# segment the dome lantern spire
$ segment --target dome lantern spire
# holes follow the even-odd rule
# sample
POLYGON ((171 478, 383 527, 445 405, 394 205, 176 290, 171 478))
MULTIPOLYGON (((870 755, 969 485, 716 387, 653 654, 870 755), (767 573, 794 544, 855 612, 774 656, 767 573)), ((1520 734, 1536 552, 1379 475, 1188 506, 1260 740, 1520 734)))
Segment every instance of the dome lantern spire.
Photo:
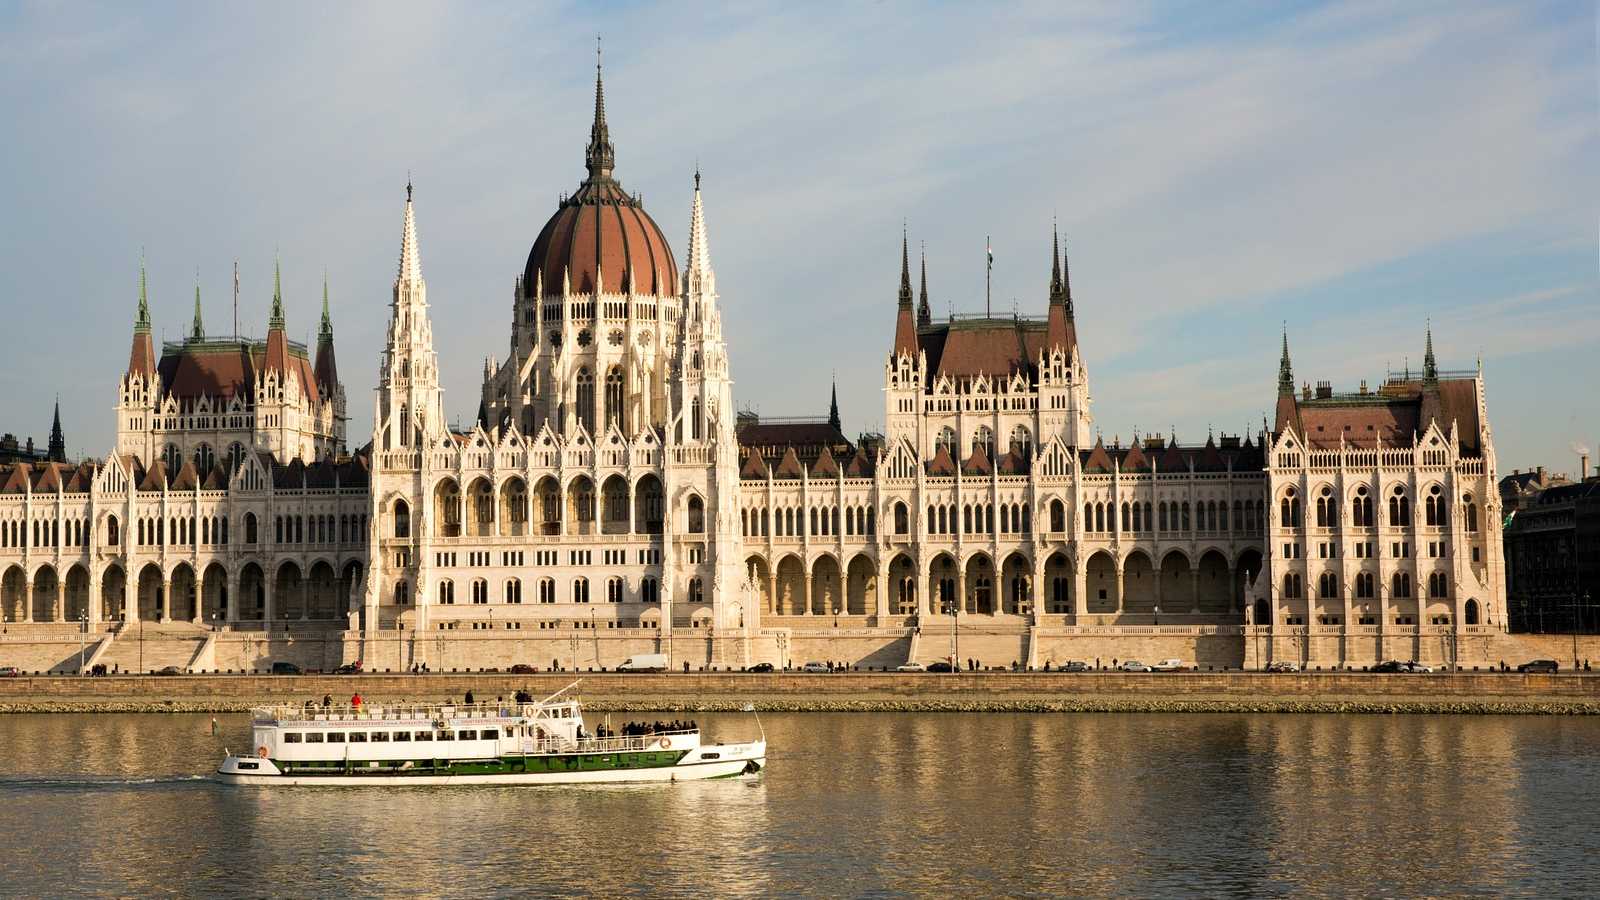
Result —
POLYGON ((596 56, 597 56, 594 118, 591 130, 591 136, 586 153, 586 165, 591 179, 609 179, 614 166, 615 156, 614 147, 611 141, 605 115, 604 92, 601 65, 601 52, 600 37, 597 35, 596 56))

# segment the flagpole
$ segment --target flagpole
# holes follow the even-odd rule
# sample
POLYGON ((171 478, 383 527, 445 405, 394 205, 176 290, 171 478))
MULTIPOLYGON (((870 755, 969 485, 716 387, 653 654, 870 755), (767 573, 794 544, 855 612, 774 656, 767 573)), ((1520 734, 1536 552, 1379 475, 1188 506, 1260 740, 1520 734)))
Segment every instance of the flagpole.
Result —
POLYGON ((992 267, 993 261, 992 247, 990 236, 986 236, 986 317, 992 317, 991 302, 992 267))
POLYGON ((235 342, 239 338, 238 315, 239 285, 239 280, 238 263, 236 258, 234 266, 233 293, 233 325, 235 342))

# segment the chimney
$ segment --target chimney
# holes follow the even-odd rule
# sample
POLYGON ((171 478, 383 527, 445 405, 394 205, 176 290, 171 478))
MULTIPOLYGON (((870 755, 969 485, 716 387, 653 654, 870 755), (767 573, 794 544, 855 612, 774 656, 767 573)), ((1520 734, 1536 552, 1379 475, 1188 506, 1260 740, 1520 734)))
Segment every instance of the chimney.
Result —
POLYGON ((1589 473, 1589 456, 1586 451, 1580 455, 1579 481, 1585 480, 1589 473))
POLYGON ((1540 484, 1543 484, 1545 480, 1545 467, 1541 465, 1537 467, 1536 471, 1538 480, 1540 484))
POLYGON ((1368 394, 1368 384, 1366 379, 1362 379, 1360 383, 1360 387, 1359 391, 1362 396, 1368 394))
POLYGON ((1318 381, 1316 391, 1316 397, 1319 399, 1328 399, 1332 397, 1333 393, 1330 381, 1318 381))

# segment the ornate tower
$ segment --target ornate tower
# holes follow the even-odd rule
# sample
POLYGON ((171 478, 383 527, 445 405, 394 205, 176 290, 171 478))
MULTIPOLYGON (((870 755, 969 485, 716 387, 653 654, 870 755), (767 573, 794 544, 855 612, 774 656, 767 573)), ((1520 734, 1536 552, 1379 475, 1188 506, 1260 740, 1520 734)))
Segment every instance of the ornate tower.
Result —
MULTIPOLYGON (((422 276, 413 205, 413 187, 408 181, 398 273, 392 289, 391 316, 381 365, 375 417, 374 448, 379 449, 419 446, 443 434, 446 426, 438 380, 437 358, 432 343, 425 282, 422 276)), ((331 359, 331 321, 328 325, 330 363, 331 359)))
POLYGON ((151 430, 156 401, 160 394, 160 381, 151 333, 152 326, 147 296, 147 279, 145 265, 141 259, 139 285, 139 294, 128 366, 119 383, 117 408, 117 453, 134 455, 148 466, 158 454, 151 430))

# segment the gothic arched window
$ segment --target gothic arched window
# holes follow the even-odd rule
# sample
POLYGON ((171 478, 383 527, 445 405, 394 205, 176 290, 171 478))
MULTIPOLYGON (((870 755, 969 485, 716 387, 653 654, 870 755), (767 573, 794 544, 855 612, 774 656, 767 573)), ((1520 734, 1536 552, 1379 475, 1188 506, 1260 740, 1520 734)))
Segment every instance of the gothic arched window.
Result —
POLYGON ((608 427, 613 424, 626 434, 627 430, 624 407, 623 374, 620 366, 614 366, 607 372, 605 384, 605 417, 608 427))
POLYGON ((579 370, 576 377, 576 395, 575 400, 577 420, 591 436, 594 432, 594 418, 595 406, 594 379, 592 373, 585 367, 579 370))

